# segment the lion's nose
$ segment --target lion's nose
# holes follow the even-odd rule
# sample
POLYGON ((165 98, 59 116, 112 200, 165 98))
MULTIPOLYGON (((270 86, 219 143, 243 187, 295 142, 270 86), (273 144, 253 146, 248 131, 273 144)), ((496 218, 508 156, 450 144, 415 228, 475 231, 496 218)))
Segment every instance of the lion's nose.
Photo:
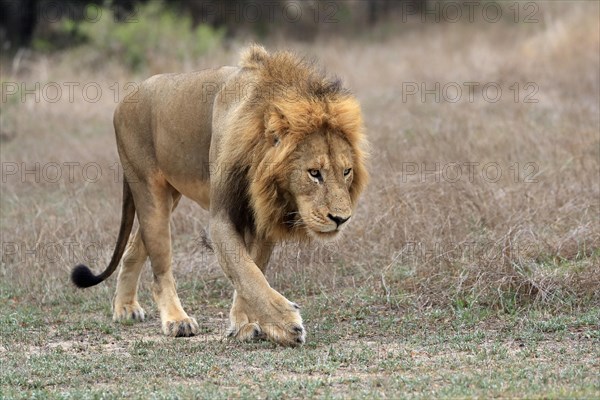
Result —
POLYGON ((335 222, 338 227, 350 219, 350 216, 346 217, 334 216, 332 214, 328 214, 328 217, 335 222))

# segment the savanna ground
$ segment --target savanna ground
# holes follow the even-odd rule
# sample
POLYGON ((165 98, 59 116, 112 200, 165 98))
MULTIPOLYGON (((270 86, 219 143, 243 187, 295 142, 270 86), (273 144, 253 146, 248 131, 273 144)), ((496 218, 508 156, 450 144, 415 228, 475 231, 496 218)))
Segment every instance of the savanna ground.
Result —
POLYGON ((236 63, 243 41, 221 46, 217 32, 199 52, 186 51, 202 37, 170 32, 176 24, 149 24, 165 31, 162 37, 141 34, 151 45, 135 53, 110 44, 111 24, 97 24, 101 41, 50 54, 38 51, 2 61, 2 159, 0 299, 0 398, 227 398, 236 397, 453 398, 476 397, 545 398, 598 398, 600 394, 600 214, 599 157, 600 101, 599 6, 597 2, 537 3, 536 23, 515 22, 510 16, 494 24, 480 19, 473 23, 390 23, 358 38, 322 37, 315 44, 269 40, 267 48, 288 48, 318 59, 322 65, 342 78, 362 102, 371 148, 371 183, 343 237, 333 244, 283 245, 272 258, 267 279, 288 298, 301 304, 308 335, 306 345, 292 350, 265 342, 242 344, 223 339, 232 290, 214 257, 202 244, 209 216, 197 206, 184 200, 173 217, 174 268, 183 305, 197 319, 203 332, 194 338, 163 338, 157 313, 149 292, 149 267, 142 276, 141 301, 149 317, 142 324, 113 324, 110 306, 116 278, 84 291, 73 288, 68 278, 71 266, 84 261, 99 272, 110 259, 119 224, 121 188, 111 118, 116 101, 132 88, 125 85, 162 71, 183 71, 236 63), (93 103, 94 90, 82 94, 83 85, 96 82, 103 94, 93 103), (39 83, 39 101, 26 91, 39 83), (69 100, 69 82, 78 84, 69 100), (63 89, 56 101, 56 85, 63 89))

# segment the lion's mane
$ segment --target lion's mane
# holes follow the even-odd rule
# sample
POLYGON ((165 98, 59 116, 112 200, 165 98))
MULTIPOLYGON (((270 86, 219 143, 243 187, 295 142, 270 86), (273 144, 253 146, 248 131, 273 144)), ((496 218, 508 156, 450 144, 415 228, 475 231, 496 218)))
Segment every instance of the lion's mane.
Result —
POLYGON ((365 166, 366 156, 366 144, 363 132, 363 122, 358 102, 350 92, 343 88, 339 79, 330 79, 312 63, 290 52, 278 52, 270 54, 261 46, 253 45, 243 54, 240 64, 242 74, 249 74, 248 86, 236 89, 243 97, 238 119, 230 126, 232 132, 224 146, 223 152, 227 155, 229 192, 224 200, 230 216, 240 233, 248 229, 265 238, 276 241, 290 238, 307 239, 306 231, 295 228, 293 217, 297 208, 293 198, 283 190, 286 180, 292 179, 296 171, 292 171, 290 161, 299 143, 308 137, 329 132, 342 136, 351 147, 353 158, 353 180, 349 190, 353 207, 366 185, 368 176, 365 166))

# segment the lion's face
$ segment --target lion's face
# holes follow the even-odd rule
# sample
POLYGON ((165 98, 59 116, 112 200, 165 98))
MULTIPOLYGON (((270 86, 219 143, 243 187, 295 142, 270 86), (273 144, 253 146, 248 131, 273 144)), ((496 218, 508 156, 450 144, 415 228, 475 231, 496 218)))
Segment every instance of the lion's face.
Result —
POLYGON ((319 239, 324 239, 336 236, 347 223, 352 215, 352 203, 350 193, 353 177, 353 158, 350 145, 339 135, 328 133, 312 134, 299 144, 291 159, 291 163, 294 173, 290 176, 289 191, 295 200, 298 210, 296 217, 297 224, 305 228, 308 234, 319 239))
POLYGON ((321 93, 305 94, 308 98, 296 97, 291 101, 286 97, 271 99, 264 109, 257 109, 254 115, 254 128, 263 134, 259 137, 245 134, 241 127, 239 134, 232 135, 231 148, 241 149, 238 159, 244 159, 248 168, 250 200, 252 204, 255 228, 259 234, 272 240, 279 240, 292 237, 301 240, 311 237, 317 239, 333 238, 347 225, 357 202, 368 181, 368 175, 365 164, 367 143, 364 138, 360 107, 356 99, 346 93, 342 94, 332 91, 327 97, 321 93))

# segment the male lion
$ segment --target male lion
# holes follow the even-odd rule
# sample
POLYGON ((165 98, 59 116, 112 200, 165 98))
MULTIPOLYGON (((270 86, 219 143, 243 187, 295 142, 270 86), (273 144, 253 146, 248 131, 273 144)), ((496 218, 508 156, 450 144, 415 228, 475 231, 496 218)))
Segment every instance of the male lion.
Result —
POLYGON ((263 274, 275 242, 287 239, 327 239, 336 236, 350 218, 358 197, 367 182, 361 114, 357 100, 335 80, 330 80, 310 64, 287 52, 268 54, 263 47, 254 44, 243 54, 239 67, 225 67, 190 73, 157 75, 143 82, 135 96, 126 99, 115 108, 114 123, 119 155, 124 168, 122 219, 116 247, 107 269, 97 276, 82 264, 73 269, 72 280, 79 287, 95 286, 112 274, 125 253, 114 298, 114 320, 143 320, 145 315, 137 299, 137 288, 142 266, 149 255, 153 274, 153 295, 159 310, 164 334, 172 336, 192 336, 198 332, 197 322, 184 311, 177 294, 171 263, 170 215, 183 194, 210 211, 210 238, 222 268, 235 288, 230 316, 230 335, 244 341, 263 336, 284 346, 304 343, 305 333, 298 307, 271 287, 263 274), (127 245, 136 213, 140 227, 127 245))

